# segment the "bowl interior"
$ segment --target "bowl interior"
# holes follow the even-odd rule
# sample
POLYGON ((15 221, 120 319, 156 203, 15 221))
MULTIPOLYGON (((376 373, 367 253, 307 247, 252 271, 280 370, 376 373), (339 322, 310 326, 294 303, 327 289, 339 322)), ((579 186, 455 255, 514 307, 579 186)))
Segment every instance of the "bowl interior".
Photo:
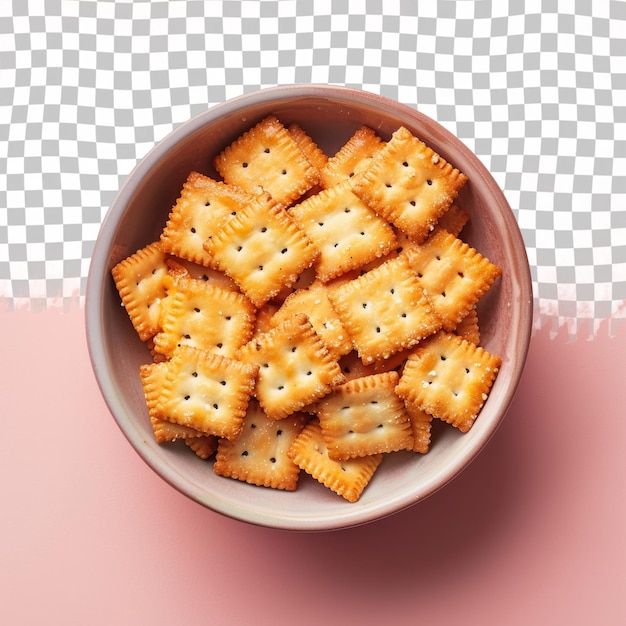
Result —
POLYGON ((116 197, 102 225, 90 267, 86 303, 87 336, 94 371, 104 397, 121 430, 144 460, 166 481, 201 504, 226 515, 260 525, 296 530, 322 530, 352 526, 383 517, 420 501, 447 483, 477 455, 496 429, 512 399, 526 357, 532 319, 532 294, 529 270, 524 245, 512 211, 492 177, 472 152, 436 122, 412 109, 376 95, 352 89, 326 86, 294 86, 265 89, 215 106, 174 130, 137 165, 116 197), (503 358, 502 367, 484 409, 471 430, 463 435, 447 425, 435 425, 429 454, 397 453, 387 456, 357 504, 350 504, 303 474, 297 492, 284 492, 256 487, 214 475, 211 464, 196 458, 183 443, 163 446, 155 443, 137 370, 139 364, 149 362, 151 357, 136 335, 121 304, 109 272, 116 263, 157 238, 190 170, 217 177, 210 160, 235 138, 269 113, 275 115, 284 123, 298 122, 329 155, 333 155, 361 124, 369 125, 385 139, 402 124, 470 178, 457 200, 472 216, 461 237, 502 268, 504 272, 478 306, 483 346, 503 358))

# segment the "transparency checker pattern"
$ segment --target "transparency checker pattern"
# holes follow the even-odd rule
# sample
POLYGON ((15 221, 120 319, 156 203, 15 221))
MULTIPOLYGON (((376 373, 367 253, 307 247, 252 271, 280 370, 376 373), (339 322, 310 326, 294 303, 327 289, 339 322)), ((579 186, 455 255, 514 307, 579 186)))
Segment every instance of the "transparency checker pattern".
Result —
POLYGON ((243 93, 283 83, 328 83, 353 86, 397 99, 437 120, 470 147, 492 172, 513 208, 525 240, 532 271, 537 327, 546 324, 594 334, 607 319, 610 333, 626 310, 626 2, 619 0, 582 1, 392 0, 93 1, 89 0, 0 0, 0 297, 10 308, 66 306, 83 297, 92 249, 104 215, 121 183, 143 155, 176 126, 216 103, 243 93))

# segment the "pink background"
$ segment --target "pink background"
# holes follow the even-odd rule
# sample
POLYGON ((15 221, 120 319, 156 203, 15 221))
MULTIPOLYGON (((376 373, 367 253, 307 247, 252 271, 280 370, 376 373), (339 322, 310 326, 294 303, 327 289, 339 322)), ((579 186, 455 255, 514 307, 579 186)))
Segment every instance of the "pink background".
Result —
POLYGON ((133 451, 110 416, 97 388, 87 354, 82 309, 64 312, 0 312, 3 436, 0 440, 0 469, 3 509, 0 518, 0 623, 13 625, 190 624, 368 624, 571 625, 581 624, 616 625, 626 623, 626 523, 624 385, 626 337, 622 325, 613 339, 602 328, 593 341, 572 341, 565 332, 553 338, 546 329, 534 335, 523 380, 510 412, 490 444, 464 473, 433 497, 391 518, 366 526, 323 534, 298 534, 255 527, 220 516, 185 498, 158 478, 133 451))

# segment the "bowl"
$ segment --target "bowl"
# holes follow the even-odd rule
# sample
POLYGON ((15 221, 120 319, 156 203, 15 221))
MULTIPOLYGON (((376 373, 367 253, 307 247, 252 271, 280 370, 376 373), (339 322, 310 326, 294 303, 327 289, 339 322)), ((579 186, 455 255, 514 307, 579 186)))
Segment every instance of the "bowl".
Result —
POLYGON ((153 148, 134 168, 117 194, 102 223, 90 264, 85 303, 87 342, 95 377, 111 414, 134 449, 161 478, 194 501, 220 514, 256 525, 287 530, 318 531, 346 528, 381 519, 421 502, 455 478, 483 449, 502 421, 513 398, 526 360, 532 325, 532 285, 524 243, 513 212, 492 176, 470 149, 438 123, 413 108, 372 93, 346 87, 323 85, 290 85, 262 89, 213 106, 176 128, 153 148), (126 256, 157 239, 189 173, 193 170, 218 178, 210 161, 230 142, 268 114, 274 114, 285 124, 298 122, 329 156, 335 153, 360 125, 370 126, 385 140, 402 124, 470 178, 456 200, 471 216, 460 237, 502 268, 502 275, 478 304, 482 346, 503 358, 501 369, 482 410, 470 431, 464 434, 447 425, 433 429, 433 441, 428 454, 401 452, 388 455, 357 503, 348 502, 306 475, 300 477, 297 491, 289 492, 254 486, 213 474, 211 463, 197 458, 181 441, 171 445, 158 444, 154 439, 138 374, 139 365, 150 360, 145 345, 140 342, 129 321, 111 277, 111 268, 126 256))

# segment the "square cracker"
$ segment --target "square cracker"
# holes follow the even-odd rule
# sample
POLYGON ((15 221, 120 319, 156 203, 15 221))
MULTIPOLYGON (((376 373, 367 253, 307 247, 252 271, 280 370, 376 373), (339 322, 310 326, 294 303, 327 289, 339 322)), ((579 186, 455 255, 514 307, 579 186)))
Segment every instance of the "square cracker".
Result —
POLYGON ((287 455, 292 442, 301 431, 311 416, 298 412, 278 421, 268 419, 263 410, 256 401, 251 400, 243 425, 242 433, 234 440, 221 439, 219 443, 214 468, 216 474, 260 486, 291 491, 296 490, 300 469, 287 455))
POLYGON ((331 356, 306 315, 299 312, 264 334, 255 337, 240 351, 240 359, 259 367, 259 372, 255 392, 256 397, 270 419, 281 419, 330 393, 335 386, 345 381, 336 359, 331 356))
POLYGON ((419 345, 408 358, 398 385, 395 390, 406 402, 438 419, 451 424, 462 432, 466 432, 471 428, 486 400, 501 365, 501 358, 454 334, 441 331, 419 345))
POLYGON ((204 266, 211 267, 212 261, 209 253, 204 249, 203 244, 208 237, 219 230, 223 222, 228 220, 254 199, 253 195, 234 185, 229 185, 193 171, 189 175, 175 204, 172 209, 160 238, 162 249, 171 254, 204 266))
POLYGON ((436 312, 442 320, 444 330, 453 330, 470 311, 487 291, 501 272, 500 268, 467 244, 444 229, 437 229, 423 244, 405 248, 405 254, 411 267, 418 277, 421 284, 426 291, 436 312))
POLYGON ((324 283, 330 280, 388 254, 397 244, 395 234, 389 223, 366 205, 352 191, 350 185, 347 181, 326 189, 290 208, 289 214, 307 235, 319 250, 320 254, 315 263, 316 274, 324 283))
POLYGON ((319 172, 308 160, 292 136, 281 122, 274 116, 270 115, 240 136, 220 153, 214 160, 214 166, 227 183, 236 185, 254 193, 258 190, 259 186, 273 197, 276 203, 284 207, 288 206, 317 183, 319 179, 319 172))
POLYGON ((328 451, 319 422, 316 418, 312 418, 307 424, 291 445, 288 455, 300 468, 326 487, 349 501, 353 503, 358 501, 383 459, 383 454, 379 454, 341 461, 332 460, 328 455, 328 451))
POLYGON ((322 340, 333 357, 338 357, 346 354, 352 350, 352 343, 341 321, 337 315, 328 298, 329 286, 316 279, 308 288, 300 289, 290 294, 272 316, 271 321, 272 326, 278 325, 298 313, 307 313, 310 322, 316 332, 322 340))
POLYGON ((360 126, 335 155, 329 158, 326 164, 320 171, 320 183, 322 187, 327 188, 332 187, 340 182, 348 180, 368 167, 373 157, 384 145, 384 141, 376 134, 374 130, 366 126, 360 126))
POLYGON ((204 350, 208 350, 234 358, 238 349, 250 339, 255 328, 256 309, 250 300, 240 292, 222 288, 201 280, 183 276, 173 280, 167 291, 167 302, 160 320, 161 331, 154 336, 154 350, 159 353, 171 357, 175 349, 182 345, 188 345, 204 350))
POLYGON ((260 307, 287 287, 295 283, 301 273, 313 264, 319 252, 306 235, 294 222, 285 210, 271 202, 259 202, 250 205, 227 223, 223 228, 204 243, 205 248, 215 261, 218 268, 231 277, 256 306, 260 307))
POLYGON ((396 395, 395 390, 399 377, 397 372, 391 371, 351 380, 339 386, 330 394, 317 403, 314 409, 319 421, 330 458, 338 461, 380 453, 385 453, 413 449, 413 435, 411 423, 403 400, 396 395))
POLYGON ((257 366, 189 346, 179 346, 168 363, 167 374, 154 405, 155 416, 194 429, 205 435, 213 435, 230 439, 236 438, 240 433, 249 400, 253 392, 258 370, 257 366))
POLYGON ((352 179, 353 190, 362 200, 386 219, 417 241, 422 241, 435 226, 439 218, 450 206, 467 180, 466 176, 446 161, 404 127, 400 127, 382 149, 377 152, 368 168, 352 179))
POLYGON ((113 278, 123 304, 134 328, 142 341, 149 341, 158 331, 162 300, 166 295, 166 289, 163 280, 168 272, 165 255, 158 242, 153 242, 116 264, 111 270, 113 278))
POLYGON ((169 362, 165 362, 144 364, 140 365, 139 370, 140 377, 148 411, 155 438, 158 443, 162 443, 181 439, 196 438, 202 436, 202 433, 193 428, 181 425, 162 418, 157 416, 156 405, 168 372, 169 362))
POLYGON ((331 291, 329 295, 331 302, 348 333, 359 356, 366 365, 376 360, 389 358, 392 354, 412 346, 441 328, 441 321, 437 316, 430 301, 404 256, 398 256, 354 279, 346 282, 331 291))

